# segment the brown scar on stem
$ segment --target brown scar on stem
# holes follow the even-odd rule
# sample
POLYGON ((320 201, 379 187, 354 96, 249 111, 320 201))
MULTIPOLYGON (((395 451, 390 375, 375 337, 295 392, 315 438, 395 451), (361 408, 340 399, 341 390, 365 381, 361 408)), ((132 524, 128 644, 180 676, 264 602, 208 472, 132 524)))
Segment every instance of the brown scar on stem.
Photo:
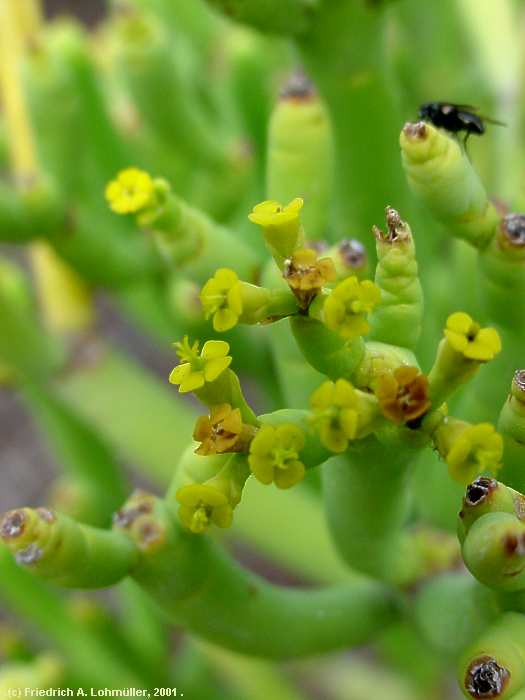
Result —
POLYGON ((427 126, 425 122, 420 121, 418 122, 408 122, 403 126, 403 132, 407 137, 412 139, 423 140, 427 138, 428 132, 427 126))
POLYGON ((22 566, 29 566, 36 563, 41 559, 43 554, 43 550, 37 544, 33 542, 23 549, 16 552, 15 557, 16 563, 22 566))
POLYGON ((17 538, 24 532, 27 521, 27 517, 23 510, 14 510, 6 513, 4 516, 0 525, 0 535, 4 540, 17 538))
POLYGON ((299 102, 308 101, 316 97, 317 93, 316 89, 313 83, 308 77, 303 70, 297 69, 290 77, 286 83, 279 96, 281 100, 291 100, 299 102))
POLYGON ((514 374, 513 379, 513 383, 517 390, 521 392, 525 392, 525 369, 518 369, 514 374))
POLYGON ((506 687, 510 677, 510 671, 504 667, 498 664, 495 658, 488 656, 482 656, 473 660, 467 670, 464 683, 464 687, 473 698, 496 698, 501 697, 506 687))
POLYGON ((367 255, 366 250, 362 243, 354 239, 343 239, 338 246, 338 252, 342 260, 348 267, 355 268, 363 267, 367 261, 367 255))
POLYGON ((480 477, 467 486, 466 493, 464 499, 464 505, 472 507, 484 502, 487 498, 498 486, 498 482, 494 479, 486 477, 480 477))
POLYGON ((372 231, 376 239, 380 241, 393 243, 401 241, 405 241, 410 239, 410 235, 407 230, 407 225, 401 218, 397 210, 388 205, 385 210, 387 229, 387 233, 384 233, 379 227, 375 226, 372 227, 372 231))
POLYGON ((512 213, 505 216, 502 220, 499 231, 499 242, 507 247, 518 248, 525 248, 525 214, 512 213))
POLYGON ((36 512, 41 519, 46 523, 51 524, 56 521, 56 517, 55 513, 51 510, 43 507, 36 508, 36 512))

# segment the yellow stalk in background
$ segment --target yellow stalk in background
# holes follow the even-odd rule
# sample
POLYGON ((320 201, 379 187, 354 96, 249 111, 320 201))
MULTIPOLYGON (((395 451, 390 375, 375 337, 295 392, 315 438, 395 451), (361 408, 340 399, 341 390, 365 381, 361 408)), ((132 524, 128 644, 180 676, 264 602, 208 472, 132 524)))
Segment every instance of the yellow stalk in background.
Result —
MULTIPOLYGON (((24 45, 36 37, 41 24, 41 8, 38 0, 0 0, 0 97, 5 116, 13 174, 19 187, 30 187, 39 176, 39 168, 31 125, 20 75, 20 67, 24 52, 24 45)), ((59 258, 47 242, 39 241, 30 246, 29 253, 35 279, 37 295, 46 326, 52 332, 63 334, 76 333, 87 329, 93 324, 94 314, 90 290, 72 268, 59 258)))

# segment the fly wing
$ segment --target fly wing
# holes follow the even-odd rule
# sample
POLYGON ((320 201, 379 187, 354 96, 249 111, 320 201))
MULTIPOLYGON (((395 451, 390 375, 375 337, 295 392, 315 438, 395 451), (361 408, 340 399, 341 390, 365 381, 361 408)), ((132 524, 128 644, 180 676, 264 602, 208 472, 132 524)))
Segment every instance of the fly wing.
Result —
POLYGON ((506 127, 509 125, 507 123, 482 115, 478 115, 483 121, 491 124, 506 127))

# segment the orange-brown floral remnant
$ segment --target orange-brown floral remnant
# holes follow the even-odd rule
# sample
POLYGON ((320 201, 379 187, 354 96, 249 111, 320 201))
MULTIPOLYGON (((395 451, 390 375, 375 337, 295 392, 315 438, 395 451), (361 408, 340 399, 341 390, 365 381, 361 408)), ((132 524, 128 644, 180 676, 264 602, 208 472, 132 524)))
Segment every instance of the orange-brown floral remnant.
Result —
POLYGON ((315 250, 307 248, 296 250, 291 258, 285 261, 283 275, 302 307, 306 308, 317 293, 328 282, 333 281, 336 277, 336 271, 332 259, 327 257, 319 259, 315 250))
POLYGON ((209 416, 200 416, 197 420, 193 435, 193 439, 201 443, 195 452, 200 455, 206 455, 230 452, 241 452, 247 450, 249 443, 255 432, 254 427, 243 424, 241 414, 238 408, 233 409, 229 404, 225 403, 212 407, 209 416))
POLYGON ((403 366, 398 368, 392 373, 385 373, 379 377, 375 393, 379 401, 382 412, 388 419, 398 424, 409 423, 424 415, 430 408, 431 403, 428 397, 428 379, 415 367, 403 366))

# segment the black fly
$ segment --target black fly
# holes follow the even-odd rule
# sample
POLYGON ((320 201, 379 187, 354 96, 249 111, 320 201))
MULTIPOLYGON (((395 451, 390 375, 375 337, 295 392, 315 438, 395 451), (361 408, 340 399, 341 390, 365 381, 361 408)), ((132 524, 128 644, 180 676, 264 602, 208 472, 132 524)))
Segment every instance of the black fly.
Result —
POLYGON ((505 125, 501 122, 476 114, 478 108, 468 105, 457 104, 444 102, 429 102, 421 105, 419 109, 419 117, 424 120, 431 122, 435 127, 442 128, 452 133, 465 132, 465 144, 470 134, 482 135, 485 131, 485 122, 502 126, 505 125))

